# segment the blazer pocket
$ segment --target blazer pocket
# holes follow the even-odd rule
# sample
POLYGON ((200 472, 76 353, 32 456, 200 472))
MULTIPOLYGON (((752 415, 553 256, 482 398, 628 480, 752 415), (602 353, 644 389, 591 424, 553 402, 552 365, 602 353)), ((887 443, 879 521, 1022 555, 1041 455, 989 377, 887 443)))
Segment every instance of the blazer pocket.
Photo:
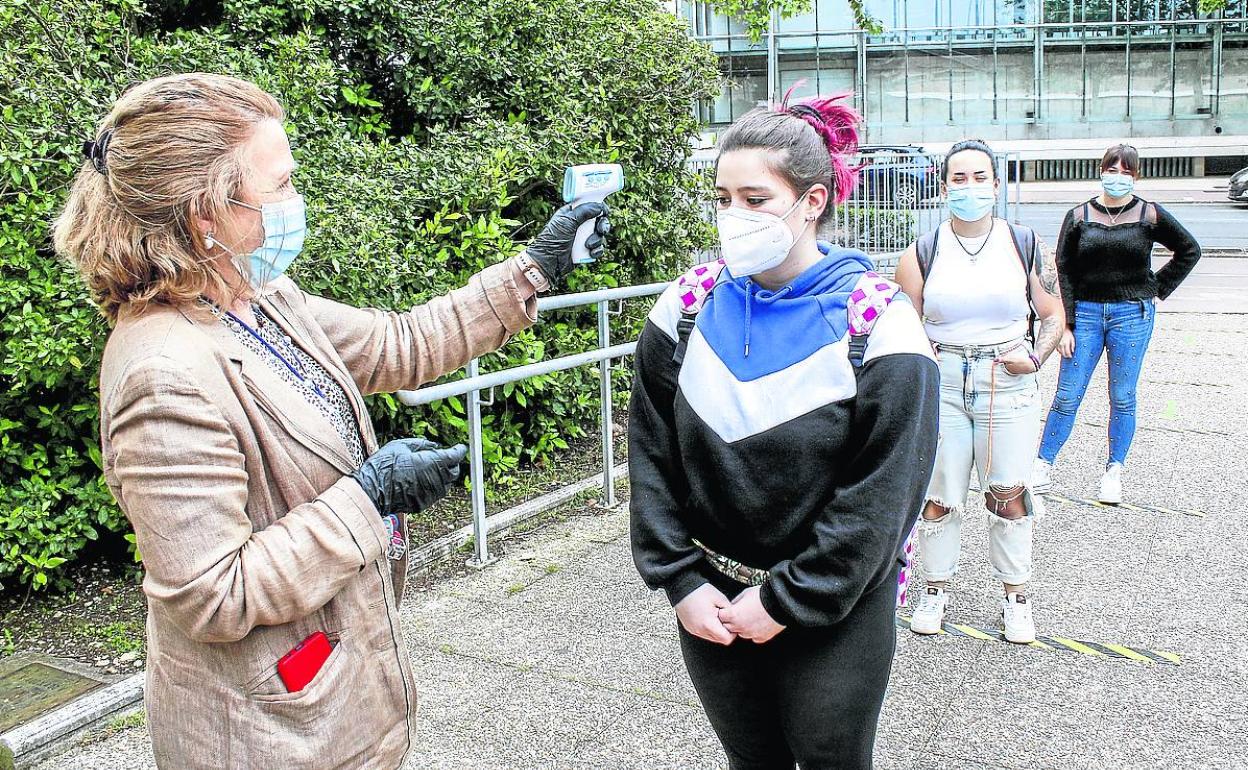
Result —
POLYGON ((311 681, 302 689, 296 692, 289 692, 277 672, 276 663, 263 675, 249 685, 247 698, 276 716, 300 722, 312 721, 327 709, 335 707, 335 697, 342 693, 351 676, 351 667, 359 658, 352 654, 353 650, 349 639, 339 634, 326 633, 334 648, 311 681))

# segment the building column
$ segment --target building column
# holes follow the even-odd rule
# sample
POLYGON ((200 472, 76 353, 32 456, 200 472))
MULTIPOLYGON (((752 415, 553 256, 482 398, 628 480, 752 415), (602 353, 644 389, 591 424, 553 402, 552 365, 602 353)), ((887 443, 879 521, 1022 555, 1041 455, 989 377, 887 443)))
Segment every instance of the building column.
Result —
POLYGON ((1034 27, 1033 80, 1034 105, 1033 109, 1035 125, 1039 125, 1044 118, 1043 99, 1044 50, 1043 41, 1043 30, 1039 27, 1034 27))
POLYGON ((1222 18, 1224 12, 1220 12, 1218 20, 1214 21, 1212 55, 1212 67, 1213 93, 1212 97, 1211 114, 1215 120, 1219 117, 1220 111, 1221 80, 1224 24, 1222 18))
POLYGON ((779 13, 778 8, 773 7, 768 27, 767 40, 768 45, 767 54, 767 98, 769 105, 775 105, 778 100, 778 86, 779 82, 778 61, 778 48, 775 34, 777 30, 779 21, 779 13))

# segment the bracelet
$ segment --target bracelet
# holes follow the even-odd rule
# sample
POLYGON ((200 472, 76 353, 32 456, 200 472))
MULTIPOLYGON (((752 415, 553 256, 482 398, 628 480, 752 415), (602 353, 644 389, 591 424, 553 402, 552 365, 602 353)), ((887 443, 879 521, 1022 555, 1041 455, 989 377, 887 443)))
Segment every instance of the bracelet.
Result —
POLYGON ((548 290, 551 286, 550 280, 542 271, 535 261, 525 252, 523 252, 516 257, 517 263, 525 277, 532 283, 537 292, 542 292, 548 290))
POLYGON ((1037 372, 1041 369, 1042 365, 1041 360, 1033 353, 1028 352, 1028 356, 1033 363, 1037 372))

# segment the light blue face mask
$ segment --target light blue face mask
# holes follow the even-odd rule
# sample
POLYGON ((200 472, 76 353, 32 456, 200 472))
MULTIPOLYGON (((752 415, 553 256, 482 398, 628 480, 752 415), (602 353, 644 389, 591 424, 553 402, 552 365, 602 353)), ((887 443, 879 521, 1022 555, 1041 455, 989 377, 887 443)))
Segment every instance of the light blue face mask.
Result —
POLYGON ((975 222, 982 219, 991 212, 996 203, 997 194, 992 183, 974 183, 963 186, 948 188, 948 206, 952 214, 962 221, 969 222, 975 222))
POLYGON ((1121 198, 1132 194, 1134 189, 1134 178, 1128 174, 1106 172, 1101 175, 1102 186, 1107 195, 1114 198, 1121 198))
MULTIPOLYGON (((306 207, 302 195, 296 195, 281 201, 258 206, 231 199, 232 203, 261 213, 264 239, 261 245, 247 256, 248 263, 245 272, 253 288, 258 291, 283 274, 301 253, 306 233, 306 207)), ((223 246, 229 254, 238 257, 223 246)), ((236 265, 242 272, 244 266, 236 265)))

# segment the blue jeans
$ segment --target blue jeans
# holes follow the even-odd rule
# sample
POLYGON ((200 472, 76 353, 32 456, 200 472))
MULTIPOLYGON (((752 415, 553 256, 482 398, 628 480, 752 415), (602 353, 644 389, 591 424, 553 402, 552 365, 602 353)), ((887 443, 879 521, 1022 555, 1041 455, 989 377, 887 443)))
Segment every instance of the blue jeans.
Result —
POLYGON ((1109 444, 1109 463, 1124 463, 1136 429, 1136 391, 1145 353, 1153 332, 1156 310, 1153 302, 1149 299, 1107 303, 1078 301, 1076 305, 1075 345, 1073 357, 1061 361, 1058 389, 1046 421, 1039 453, 1041 459, 1052 463, 1072 431, 1077 411, 1104 350, 1108 352, 1110 417, 1108 430, 1109 444))

